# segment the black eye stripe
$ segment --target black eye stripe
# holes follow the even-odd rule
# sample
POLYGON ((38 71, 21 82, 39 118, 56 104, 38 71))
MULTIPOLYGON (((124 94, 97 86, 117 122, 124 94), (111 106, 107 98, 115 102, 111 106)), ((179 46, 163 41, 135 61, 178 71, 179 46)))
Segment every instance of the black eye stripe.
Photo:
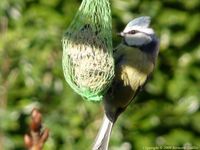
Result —
POLYGON ((129 34, 134 34, 139 32, 135 30, 134 30, 132 30, 127 33, 129 34))
POLYGON ((140 31, 134 30, 130 30, 132 31, 127 32, 127 34, 131 34, 142 33, 147 35, 151 35, 150 34, 140 31))

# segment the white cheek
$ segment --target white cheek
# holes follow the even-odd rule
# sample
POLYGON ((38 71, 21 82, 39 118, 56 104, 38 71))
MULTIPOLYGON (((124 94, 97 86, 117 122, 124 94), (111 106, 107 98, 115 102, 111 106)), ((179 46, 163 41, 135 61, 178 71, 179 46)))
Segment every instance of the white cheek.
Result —
POLYGON ((151 37, 145 35, 141 33, 137 33, 133 35, 127 35, 125 38, 126 43, 129 45, 134 45, 138 46, 146 44, 150 42, 151 41, 151 37))

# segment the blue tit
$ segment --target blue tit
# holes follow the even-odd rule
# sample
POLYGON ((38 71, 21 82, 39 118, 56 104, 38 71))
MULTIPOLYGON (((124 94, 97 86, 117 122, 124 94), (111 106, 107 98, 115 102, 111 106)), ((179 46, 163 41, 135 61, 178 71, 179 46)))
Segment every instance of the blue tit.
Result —
POLYGON ((113 125, 116 121, 118 117, 127 107, 133 100, 138 93, 144 85, 153 71, 155 66, 155 64, 159 50, 159 43, 157 39, 153 29, 149 27, 151 19, 147 16, 143 16, 145 17, 140 17, 133 20, 129 22, 125 28, 120 34, 122 38, 122 42, 114 49, 115 69, 115 75, 114 79, 110 88, 104 97, 104 107, 105 113, 102 125, 99 131, 94 144, 93 150, 107 150, 111 132, 113 125))

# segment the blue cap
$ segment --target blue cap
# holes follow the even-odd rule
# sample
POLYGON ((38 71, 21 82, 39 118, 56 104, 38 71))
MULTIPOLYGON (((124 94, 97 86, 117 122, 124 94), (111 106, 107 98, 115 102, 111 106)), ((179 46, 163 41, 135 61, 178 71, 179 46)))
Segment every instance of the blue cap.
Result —
POLYGON ((143 17, 139 17, 129 22, 126 27, 136 26, 147 27, 148 27, 151 21, 151 18, 148 16, 141 16, 143 17))

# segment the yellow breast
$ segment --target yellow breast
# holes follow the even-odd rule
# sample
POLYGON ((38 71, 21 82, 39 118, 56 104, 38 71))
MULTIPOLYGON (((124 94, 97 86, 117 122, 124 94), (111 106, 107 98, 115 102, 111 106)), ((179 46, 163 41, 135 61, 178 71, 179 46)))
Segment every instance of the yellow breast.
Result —
POLYGON ((136 48, 124 46, 122 48, 121 46, 118 52, 117 52, 115 56, 118 57, 122 57, 121 62, 118 63, 118 67, 116 67, 116 72, 117 78, 122 80, 125 86, 126 86, 130 85, 133 91, 137 90, 138 87, 143 85, 145 82, 149 74, 153 71, 154 65, 152 58, 149 54, 145 53, 140 50, 136 48))

